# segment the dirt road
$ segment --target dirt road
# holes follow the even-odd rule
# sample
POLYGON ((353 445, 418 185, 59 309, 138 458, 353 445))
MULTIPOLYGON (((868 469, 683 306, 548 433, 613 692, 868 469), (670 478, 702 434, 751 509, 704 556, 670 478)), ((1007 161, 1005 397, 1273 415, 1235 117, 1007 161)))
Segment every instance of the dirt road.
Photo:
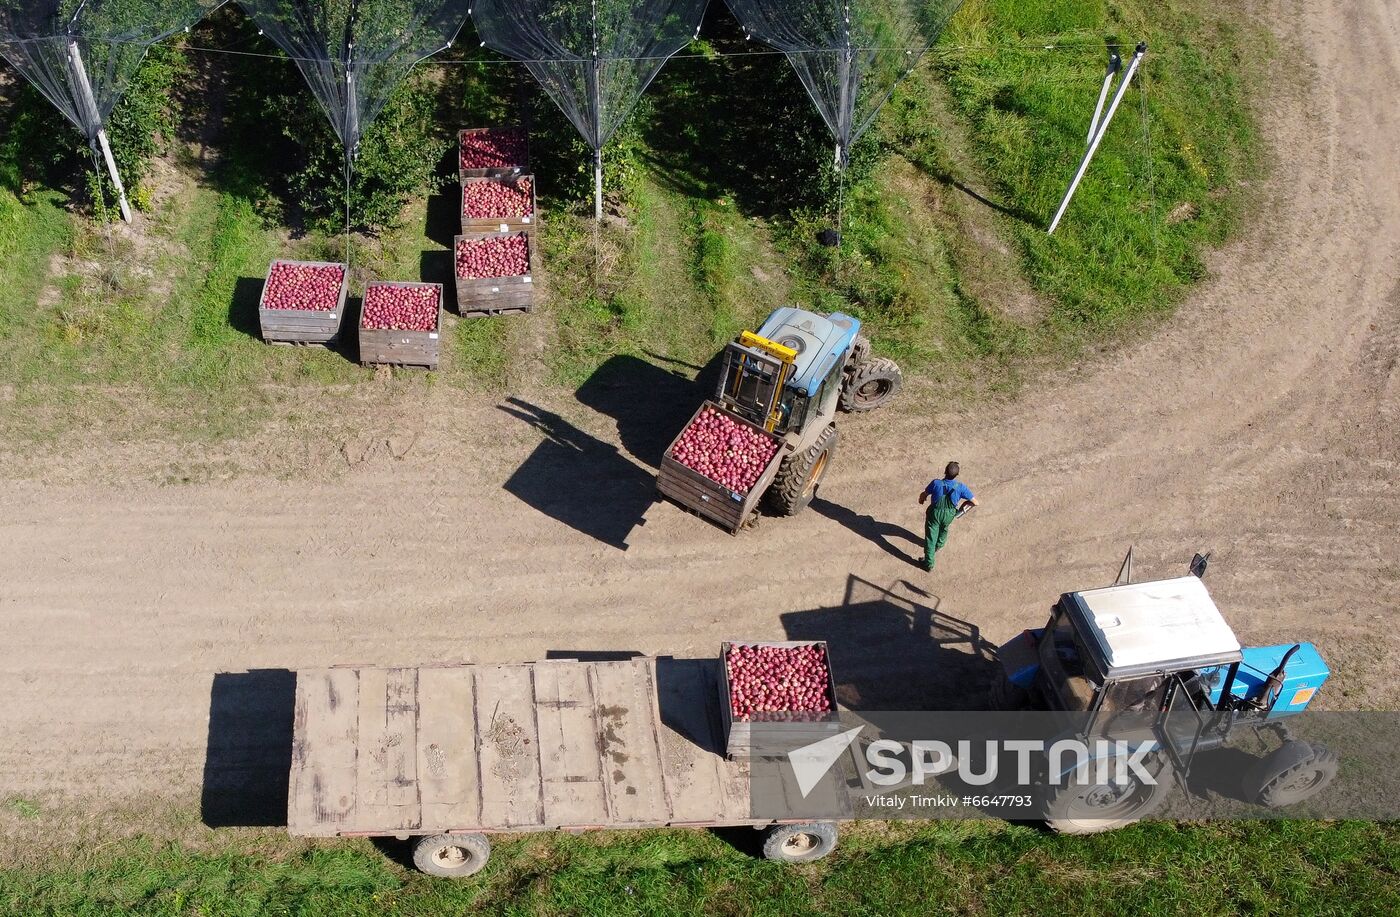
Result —
POLYGON ((432 660, 520 660, 589 649, 711 655, 724 637, 822 636, 835 640, 848 703, 941 705, 974 698, 990 671, 978 648, 1040 622, 1057 592, 1110 581, 1125 548, 1136 544, 1139 576, 1178 574, 1196 549, 1214 549, 1211 589, 1246 642, 1316 641, 1337 672, 1324 704, 1335 709, 1400 703, 1400 631, 1392 618, 1400 602, 1400 161, 1400 9, 1390 0, 1337 3, 1277 2, 1289 45, 1302 42, 1310 70, 1307 92, 1282 92, 1262 122, 1280 158, 1268 218, 1212 260, 1212 278, 1157 336, 1004 406, 967 416, 920 417, 912 397, 887 415, 846 421, 842 451, 816 511, 733 538, 666 504, 651 504, 652 463, 685 414, 654 413, 678 381, 625 360, 578 395, 552 392, 463 406, 445 392, 379 435, 347 443, 309 483, 249 475, 229 483, 179 485, 0 482, 0 797, 92 796, 100 806, 186 796, 257 775, 257 748, 276 750, 290 670, 342 662, 409 663, 432 660), (959 459, 985 506, 957 526, 935 576, 914 568, 917 490, 947 458, 959 459), (1357 36, 1365 36, 1366 80, 1356 79, 1357 36))

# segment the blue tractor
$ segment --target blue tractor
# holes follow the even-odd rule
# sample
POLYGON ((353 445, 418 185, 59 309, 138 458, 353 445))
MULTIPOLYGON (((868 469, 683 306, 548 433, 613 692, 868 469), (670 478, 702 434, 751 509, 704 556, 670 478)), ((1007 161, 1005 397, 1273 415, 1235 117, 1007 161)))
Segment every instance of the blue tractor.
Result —
POLYGON ((1090 737, 1126 737, 1154 743, 1153 768, 1158 779, 1152 785, 1125 775, 1104 783, 1049 780, 1044 809, 1048 826, 1061 833, 1091 833, 1120 827, 1146 816, 1162 804, 1175 782, 1184 789, 1193 758, 1249 735, 1277 746, 1254 762, 1243 779, 1244 799, 1270 808, 1295 804, 1322 790, 1338 773, 1338 757, 1327 747, 1292 738, 1286 721, 1306 709, 1330 673, 1314 645, 1307 643, 1242 648, 1200 579, 1209 556, 1196 555, 1190 575, 1161 581, 1132 583, 1130 554, 1124 565, 1129 580, 1109 587, 1062 594, 1044 627, 1025 631, 998 650, 1002 669, 993 687, 992 705, 998 709, 1058 711, 1090 737))
POLYGON ((815 496, 834 456, 839 439, 835 420, 837 412, 866 412, 887 404, 902 389, 902 373, 893 360, 873 356, 858 319, 841 313, 821 315, 791 306, 776 309, 756 332, 743 332, 721 355, 720 376, 715 395, 701 406, 691 424, 706 410, 722 413, 761 432, 777 446, 771 462, 748 491, 730 491, 679 463, 673 455, 675 443, 666 451, 658 476, 658 489, 666 497, 737 532, 756 519, 759 499, 776 515, 793 515, 807 507, 815 496))

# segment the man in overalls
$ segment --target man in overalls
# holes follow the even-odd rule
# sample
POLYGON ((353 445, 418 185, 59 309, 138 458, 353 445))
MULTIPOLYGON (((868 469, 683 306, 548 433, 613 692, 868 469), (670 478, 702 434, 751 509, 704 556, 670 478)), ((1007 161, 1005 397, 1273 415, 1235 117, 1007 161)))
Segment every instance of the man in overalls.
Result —
POLYGON ((965 484, 956 480, 960 470, 958 462, 951 462, 946 466, 944 478, 932 480, 919 497, 919 504, 930 503, 926 512, 924 570, 933 571, 936 551, 946 545, 949 527, 962 508, 979 505, 972 492, 965 484))

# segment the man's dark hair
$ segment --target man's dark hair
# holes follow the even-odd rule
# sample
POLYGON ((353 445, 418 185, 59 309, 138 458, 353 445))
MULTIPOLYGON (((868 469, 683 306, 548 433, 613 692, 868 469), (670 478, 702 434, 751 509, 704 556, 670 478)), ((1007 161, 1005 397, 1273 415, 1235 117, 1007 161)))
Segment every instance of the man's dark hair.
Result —
POLYGON ((954 461, 948 463, 945 469, 945 478, 951 480, 956 479, 960 471, 960 466, 958 462, 954 461))

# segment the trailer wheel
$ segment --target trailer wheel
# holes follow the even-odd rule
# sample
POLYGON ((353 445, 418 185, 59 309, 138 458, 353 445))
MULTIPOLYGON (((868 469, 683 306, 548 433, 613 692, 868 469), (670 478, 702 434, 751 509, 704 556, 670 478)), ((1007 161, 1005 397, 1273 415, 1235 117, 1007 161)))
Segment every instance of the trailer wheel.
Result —
POLYGON ((413 856, 414 865, 423 873, 436 876, 458 878, 469 876, 481 870, 487 864, 490 854, 490 843, 488 838, 481 834, 444 834, 420 838, 414 847, 413 856))
POLYGON ((1146 763, 1146 768, 1153 776, 1155 783, 1148 783, 1131 777, 1125 784, 1079 784, 1072 779, 1067 785, 1052 785, 1045 792, 1044 820, 1047 827, 1059 834, 1092 834, 1118 829, 1142 819, 1160 807, 1170 793, 1173 781, 1173 768, 1163 755, 1153 755, 1146 763))
POLYGON ((763 843, 763 854, 766 859, 780 862, 797 863, 813 861, 826 856, 836 848, 838 841, 837 825, 829 822, 812 822, 814 823, 777 825, 768 829, 763 843))
POLYGON ((1245 779, 1245 797, 1266 807, 1275 808, 1296 804, 1321 791, 1336 777, 1340 762, 1334 752, 1324 746, 1291 739, 1259 762, 1245 779))
POLYGON ((766 495, 768 504, 778 515, 793 516, 808 506, 815 496, 833 457, 839 440, 838 432, 834 424, 829 424, 810 447, 803 452, 786 457, 766 495))
POLYGON ((839 401, 840 410, 851 412, 866 412, 883 406, 896 396, 902 387, 902 373, 895 361, 885 358, 874 358, 857 366, 842 388, 839 401))

